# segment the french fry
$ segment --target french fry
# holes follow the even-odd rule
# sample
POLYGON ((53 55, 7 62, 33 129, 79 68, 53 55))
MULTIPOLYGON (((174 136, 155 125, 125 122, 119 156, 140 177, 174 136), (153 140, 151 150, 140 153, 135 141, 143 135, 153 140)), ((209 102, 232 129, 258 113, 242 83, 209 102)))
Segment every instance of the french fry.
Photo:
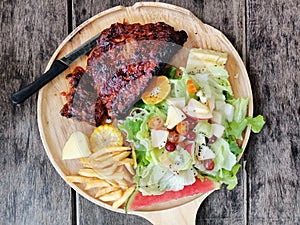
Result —
POLYGON ((115 209, 121 206, 135 189, 133 178, 135 172, 134 167, 136 164, 136 155, 133 147, 117 146, 112 146, 99 149, 88 157, 80 158, 80 161, 83 166, 78 172, 79 175, 70 176, 66 176, 66 180, 69 182, 85 184, 85 190, 89 190, 97 188, 95 198, 112 205, 115 209), (133 158, 128 158, 131 154, 133 158))
POLYGON ((106 158, 108 159, 101 161, 91 160, 90 162, 90 166, 92 166, 92 168, 96 168, 101 169, 105 168, 105 167, 113 165, 114 162, 115 161, 110 158, 106 158))
POLYGON ((131 148, 126 146, 113 146, 109 147, 103 148, 109 152, 119 152, 131 150, 131 148))
MULTIPOLYGON (((89 159, 86 163, 88 165, 84 167, 95 169, 98 168, 96 169, 101 169, 103 168, 103 164, 100 162, 93 159, 89 159)), ((110 160, 109 162, 111 163, 110 160)))
POLYGON ((109 167, 105 168, 95 168, 95 172, 103 176, 107 176, 105 177, 110 176, 112 178, 114 177, 116 173, 118 168, 119 168, 119 165, 115 164, 110 165, 109 167))
POLYGON ((114 155, 111 153, 108 153, 104 154, 95 158, 92 159, 98 162, 102 162, 107 161, 107 160, 112 158, 114 155))
POLYGON ((129 173, 133 176, 135 175, 135 172, 133 166, 130 164, 124 164, 125 167, 129 173))
POLYGON ((100 188, 95 195, 96 198, 98 198, 113 191, 115 191, 119 189, 119 187, 109 186, 110 187, 100 188))
POLYGON ((87 177, 93 177, 97 178, 99 177, 95 171, 93 170, 95 169, 87 168, 81 168, 78 172, 79 175, 87 177))
POLYGON ((89 167, 89 159, 85 157, 84 157, 80 158, 80 160, 81 164, 85 167, 89 167))
POLYGON ((116 209, 120 207, 121 205, 125 203, 125 202, 128 198, 133 192, 135 190, 135 186, 132 186, 126 190, 122 196, 122 197, 115 201, 114 202, 112 205, 112 207, 116 209))
POLYGON ((133 165, 134 164, 134 160, 130 158, 126 158, 120 161, 121 164, 126 164, 133 165))
POLYGON ((137 168, 137 159, 135 150, 134 145, 135 144, 131 144, 132 154, 132 159, 133 157, 134 165, 133 163, 134 168, 137 168))
POLYGON ((100 179, 93 177, 86 177, 77 175, 73 175, 71 176, 66 176, 66 181, 72 183, 82 183, 97 182, 101 181, 100 179))
POLYGON ((118 184, 118 186, 122 189, 126 189, 130 186, 127 181, 122 178, 119 178, 115 180, 118 184))
POLYGON ((85 190, 89 190, 95 188, 101 188, 108 187, 112 186, 106 181, 104 180, 100 180, 99 178, 99 181, 93 180, 90 181, 86 183, 85 190))
POLYGON ((99 157, 108 153, 116 152, 120 152, 130 150, 130 147, 122 146, 113 146, 104 148, 98 150, 89 157, 94 159, 99 157))
POLYGON ((120 198, 121 198, 123 193, 121 189, 118 189, 120 190, 113 191, 104 195, 103 195, 100 197, 98 198, 102 201, 107 202, 115 201, 120 198))
POLYGON ((120 161, 128 157, 131 153, 130 151, 124 151, 126 152, 121 152, 120 154, 113 156, 113 159, 117 160, 115 161, 120 161))
POLYGON ((89 159, 95 159, 104 155, 108 153, 105 149, 98 149, 100 150, 96 150, 96 152, 89 156, 89 159))

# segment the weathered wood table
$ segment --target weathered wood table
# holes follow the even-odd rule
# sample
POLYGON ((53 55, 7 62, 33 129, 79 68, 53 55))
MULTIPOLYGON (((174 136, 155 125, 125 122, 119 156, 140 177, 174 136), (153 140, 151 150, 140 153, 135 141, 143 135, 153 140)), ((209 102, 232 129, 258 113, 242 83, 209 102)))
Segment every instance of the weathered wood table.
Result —
MULTIPOLYGON (((243 224, 264 225, 274 224, 283 225, 291 225, 300 224, 300 157, 299 153, 300 135, 299 121, 300 113, 300 97, 299 93, 300 75, 299 45, 300 39, 300 0, 269 0, 253 1, 229 0, 225 1, 213 0, 194 1, 168 0, 162 1, 187 8, 204 22, 213 26, 223 32, 233 44, 246 64, 252 86, 254 99, 254 115, 261 114, 265 117, 266 125, 260 134, 251 136, 245 153, 241 161, 242 167, 238 174, 239 184, 233 191, 228 191, 224 188, 210 195, 198 211, 196 224, 218 224, 239 225, 243 224)), ((105 225, 128 224, 151 224, 144 219, 131 215, 118 214, 99 207, 76 194, 59 176, 46 156, 38 131, 36 116, 37 94, 22 104, 17 106, 11 104, 11 94, 35 79, 43 72, 49 59, 62 40, 77 26, 90 17, 104 10, 117 5, 132 6, 136 1, 124 1, 54 0, 50 1, 34 0, 0 0, 0 73, 1 77, 0 88, 0 172, 0 225, 15 224, 19 225, 48 224, 101 224, 105 225)))

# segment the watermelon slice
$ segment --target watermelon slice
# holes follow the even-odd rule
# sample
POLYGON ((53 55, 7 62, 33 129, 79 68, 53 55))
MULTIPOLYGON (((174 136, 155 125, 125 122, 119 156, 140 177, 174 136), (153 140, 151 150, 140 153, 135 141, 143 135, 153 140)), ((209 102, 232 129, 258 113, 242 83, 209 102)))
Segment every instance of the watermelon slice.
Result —
POLYGON ((137 210, 147 206, 151 206, 151 205, 165 202, 176 199, 201 193, 205 193, 210 191, 215 190, 220 188, 220 183, 209 179, 204 177, 204 181, 201 181, 201 180, 197 178, 195 182, 191 185, 185 186, 183 190, 177 191, 168 191, 160 195, 155 195, 143 196, 141 192, 137 191, 134 193, 132 195, 129 199, 126 205, 126 211, 128 211, 137 210))

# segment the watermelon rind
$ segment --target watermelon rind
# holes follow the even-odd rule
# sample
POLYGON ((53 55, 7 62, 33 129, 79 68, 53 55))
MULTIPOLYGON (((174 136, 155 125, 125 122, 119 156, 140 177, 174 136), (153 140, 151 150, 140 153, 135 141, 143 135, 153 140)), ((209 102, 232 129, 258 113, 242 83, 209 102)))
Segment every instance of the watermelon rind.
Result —
POLYGON ((205 193, 215 190, 220 189, 221 185, 220 183, 214 180, 205 177, 203 181, 197 178, 195 183, 191 185, 185 186, 183 190, 177 191, 168 191, 160 195, 155 195, 143 196, 141 192, 140 193, 137 187, 136 189, 128 199, 125 206, 125 212, 127 213, 130 211, 136 211, 155 204, 163 203, 168 201, 175 200, 186 197, 191 196, 198 194, 205 193), (136 206, 137 202, 137 197, 140 198, 141 206, 136 206))

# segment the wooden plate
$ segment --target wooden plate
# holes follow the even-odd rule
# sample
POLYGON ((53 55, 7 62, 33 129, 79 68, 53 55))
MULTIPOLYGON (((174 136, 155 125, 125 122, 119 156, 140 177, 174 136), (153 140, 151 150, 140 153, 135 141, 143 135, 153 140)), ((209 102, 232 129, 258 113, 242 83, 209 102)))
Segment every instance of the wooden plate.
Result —
MULTIPOLYGON (((189 11, 176 6, 163 3, 155 3, 145 2, 137 3, 131 7, 126 7, 118 6, 105 11, 93 17, 75 29, 61 44, 57 49, 50 60, 46 69, 47 71, 55 59, 60 58, 79 46, 84 42, 111 25, 116 22, 122 22, 125 20, 129 23, 134 23, 138 22, 142 24, 162 21, 172 26, 177 30, 185 30, 188 34, 188 40, 183 47, 187 48, 198 47, 217 50, 226 51, 229 55, 226 67, 230 75, 230 81, 232 85, 235 97, 250 97, 250 102, 248 110, 248 115, 252 115, 253 108, 251 87, 247 73, 243 63, 237 52, 225 36, 219 31, 208 25, 204 24, 189 11)), ((62 117, 59 112, 65 102, 65 98, 60 93, 68 90, 67 80, 64 77, 73 70, 75 66, 79 65, 85 67, 87 57, 84 56, 70 66, 70 68, 47 85, 39 92, 38 105, 38 122, 41 138, 48 156, 54 167, 64 180, 66 175, 76 174, 81 166, 78 160, 69 160, 63 161, 61 158, 61 152, 65 142, 72 132, 77 131, 83 131, 89 136, 94 128, 84 123, 62 117)), ((132 212, 146 218, 155 224, 162 224, 166 225, 177 224, 194 224, 197 211, 200 204, 210 193, 204 195, 194 196, 154 206, 144 211, 132 212), (170 213, 172 213, 172 217, 166 216, 170 213)), ((122 209, 115 210, 111 206, 100 201, 92 197, 82 189, 83 186, 72 184, 69 185, 84 197, 96 204, 111 210, 123 213, 122 209)), ((185 66, 186 55, 182 54, 177 54, 178 58, 175 57, 173 64, 179 66, 185 66)), ((251 131, 248 127, 243 140, 242 147, 245 148, 251 131)))

